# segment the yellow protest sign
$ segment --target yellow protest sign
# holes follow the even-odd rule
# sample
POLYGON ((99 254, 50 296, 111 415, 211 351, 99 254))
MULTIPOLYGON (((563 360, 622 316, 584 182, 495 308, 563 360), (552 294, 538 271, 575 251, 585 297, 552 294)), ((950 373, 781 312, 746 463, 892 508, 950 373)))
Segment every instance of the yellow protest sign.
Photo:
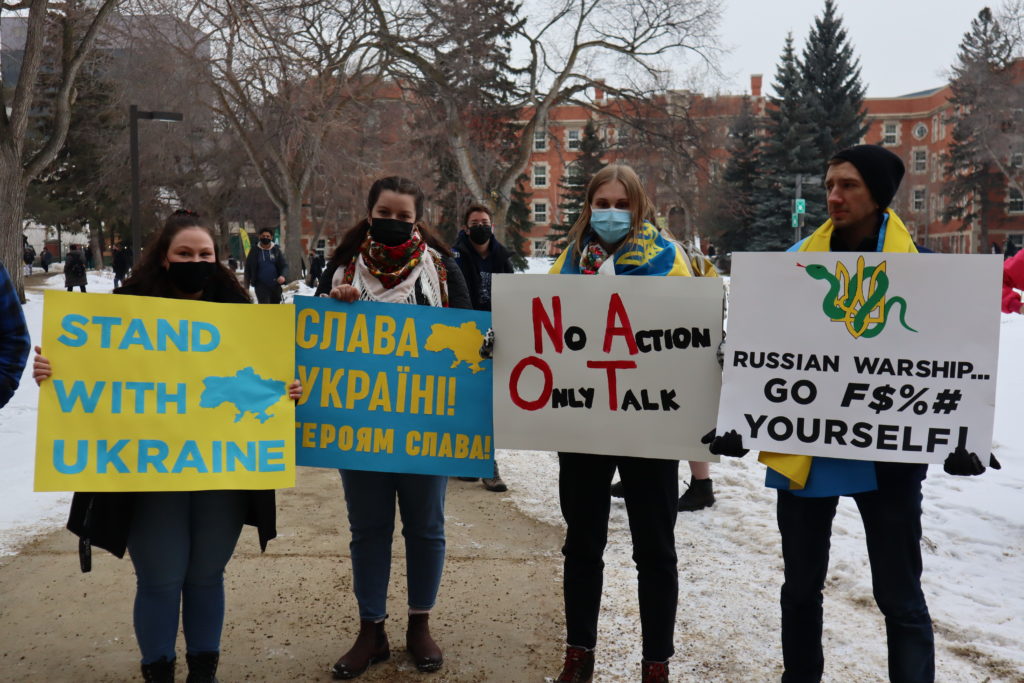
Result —
POLYGON ((152 297, 45 291, 42 354, 49 359, 54 374, 40 387, 35 479, 36 491, 153 491, 227 489, 268 489, 294 486, 294 405, 286 393, 294 374, 294 313, 292 307, 213 303, 152 297))

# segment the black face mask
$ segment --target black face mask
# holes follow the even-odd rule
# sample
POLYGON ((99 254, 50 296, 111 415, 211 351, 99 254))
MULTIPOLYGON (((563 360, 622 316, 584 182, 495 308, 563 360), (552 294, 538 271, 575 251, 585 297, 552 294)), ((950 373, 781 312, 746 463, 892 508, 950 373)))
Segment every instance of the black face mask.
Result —
POLYGON ((492 229, 490 225, 474 225, 469 227, 469 239, 476 244, 481 245, 488 243, 492 234, 492 229))
POLYGON ((396 246, 405 243, 411 238, 414 223, 401 221, 395 219, 377 218, 372 218, 369 231, 369 235, 372 241, 388 246, 396 246))
POLYGON ((272 239, 268 237, 261 237, 259 240, 260 243, 264 245, 268 245, 272 243, 272 239))
POLYGON ((189 262, 169 262, 168 267, 169 278, 176 289, 185 294, 194 294, 203 290, 210 278, 215 273, 216 263, 205 261, 191 261, 189 262))

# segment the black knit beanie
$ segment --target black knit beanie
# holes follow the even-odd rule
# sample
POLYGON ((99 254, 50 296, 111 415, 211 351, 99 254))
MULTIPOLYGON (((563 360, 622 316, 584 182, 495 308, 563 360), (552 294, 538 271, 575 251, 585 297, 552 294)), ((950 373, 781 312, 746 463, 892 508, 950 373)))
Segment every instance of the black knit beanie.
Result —
POLYGON ((883 211, 889 206, 905 172, 905 166, 899 156, 880 146, 864 144, 851 147, 836 153, 831 160, 839 160, 846 161, 854 165, 864 180, 873 198, 883 211))

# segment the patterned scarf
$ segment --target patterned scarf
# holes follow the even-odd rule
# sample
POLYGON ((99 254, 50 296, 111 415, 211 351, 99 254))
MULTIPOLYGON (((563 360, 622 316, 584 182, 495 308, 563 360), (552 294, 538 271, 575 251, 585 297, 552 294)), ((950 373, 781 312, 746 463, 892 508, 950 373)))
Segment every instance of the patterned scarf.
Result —
MULTIPOLYGON (((410 240, 395 246, 389 246, 373 241, 367 236, 360 248, 360 254, 370 274, 377 278, 385 289, 391 289, 401 284, 420 262, 429 247, 421 236, 419 230, 414 229, 410 240)), ((433 260, 440 285, 442 306, 448 307, 447 271, 441 255, 435 252, 433 260)), ((343 283, 350 284, 354 281, 357 258, 353 260, 346 266, 343 283)))

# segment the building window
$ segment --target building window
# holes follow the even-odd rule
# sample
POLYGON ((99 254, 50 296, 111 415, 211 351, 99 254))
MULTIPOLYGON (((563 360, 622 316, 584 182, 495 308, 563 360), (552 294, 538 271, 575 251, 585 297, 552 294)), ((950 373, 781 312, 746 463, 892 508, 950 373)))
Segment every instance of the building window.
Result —
POLYGON ((543 128, 537 128, 534 133, 534 142, 533 147, 534 151, 547 151, 547 131, 543 128))
POLYGON ((1020 153, 1013 153, 1010 158, 1010 165, 1015 168, 1021 168, 1024 164, 1024 154, 1020 153))
POLYGON ((922 122, 918 122, 914 127, 912 133, 916 139, 921 140, 926 136, 928 132, 928 128, 926 124, 922 122))
POLYGON ((1024 213, 1024 195, 1018 190, 1016 188, 1010 187, 1007 193, 1007 213, 1024 213))
POLYGON ((567 130, 567 148, 570 150, 579 150, 581 141, 581 129, 576 128, 567 130))
POLYGON ((913 172, 918 173, 927 173, 927 150, 914 150, 913 155, 912 164, 913 172))
POLYGON ((534 188, 543 188, 548 186, 548 165, 545 163, 533 163, 532 184, 534 188))
POLYGON ((926 206, 926 190, 923 188, 915 188, 913 191, 913 211, 918 212, 924 211, 926 206))
POLYGON ((883 124, 883 134, 882 145, 894 145, 898 144, 898 123, 892 122, 887 122, 883 124))
POLYGON ((533 215, 532 222, 536 224, 546 224, 548 221, 548 205, 546 201, 533 201, 533 215))
POLYGON ((533 254, 537 256, 547 256, 548 240, 545 239, 533 240, 533 254))

